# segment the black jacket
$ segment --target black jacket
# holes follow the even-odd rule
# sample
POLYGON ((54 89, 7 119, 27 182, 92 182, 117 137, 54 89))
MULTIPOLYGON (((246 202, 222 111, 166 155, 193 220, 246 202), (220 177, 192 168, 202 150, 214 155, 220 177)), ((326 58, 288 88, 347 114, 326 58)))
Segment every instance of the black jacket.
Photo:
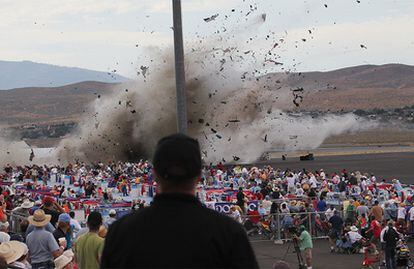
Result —
POLYGON ((230 218, 205 207, 193 196, 181 194, 160 194, 155 197, 152 205, 122 218, 111 225, 107 234, 101 262, 101 268, 250 268, 259 268, 256 259, 245 232, 241 225, 230 218))

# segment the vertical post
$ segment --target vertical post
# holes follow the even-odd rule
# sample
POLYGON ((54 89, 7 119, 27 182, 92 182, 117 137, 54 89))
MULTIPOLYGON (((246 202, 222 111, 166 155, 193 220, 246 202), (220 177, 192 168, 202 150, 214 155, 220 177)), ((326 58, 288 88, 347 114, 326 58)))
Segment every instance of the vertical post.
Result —
POLYGON ((176 86, 176 96, 177 100, 176 104, 177 108, 177 126, 178 132, 183 134, 187 134, 187 107, 185 85, 184 55, 183 42, 182 26, 181 11, 181 0, 172 0, 173 8, 173 18, 174 40, 175 64, 176 86))
MULTIPOLYGON (((281 238, 281 225, 280 212, 276 212, 277 229, 277 237, 274 241, 274 244, 281 244, 279 245, 283 244, 283 240, 281 238)), ((286 238, 285 238, 286 240, 288 239, 286 238)), ((274 219, 274 216, 273 217, 274 219)))
POLYGON ((308 216, 309 220, 308 219, 309 223, 309 233, 313 239, 313 237, 312 222, 312 215, 311 217, 312 212, 309 212, 308 216))

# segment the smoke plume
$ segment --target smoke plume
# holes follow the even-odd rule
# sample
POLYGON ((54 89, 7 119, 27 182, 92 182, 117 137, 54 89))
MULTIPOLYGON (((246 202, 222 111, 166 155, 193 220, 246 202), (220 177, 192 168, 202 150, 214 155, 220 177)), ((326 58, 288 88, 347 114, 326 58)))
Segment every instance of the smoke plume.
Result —
MULTIPOLYGON (((267 43, 260 39, 253 40, 246 37, 262 24, 265 16, 261 15, 243 28, 186 44, 185 64, 186 70, 186 86, 188 103, 189 131, 190 135, 197 138, 201 144, 204 159, 208 162, 227 161, 251 162, 258 159, 263 152, 276 148, 287 150, 312 149, 320 146, 327 137, 349 131, 356 131, 373 126, 361 121, 353 113, 340 116, 332 115, 315 118, 308 116, 291 116, 283 111, 296 109, 302 98, 306 98, 306 91, 292 89, 287 82, 289 74, 283 73, 270 73, 275 66, 281 64, 278 59, 276 42, 283 43, 283 37, 275 37, 267 43)), ((107 160, 136 160, 142 158, 150 158, 157 141, 162 137, 176 132, 175 82, 173 49, 150 47, 146 52, 142 65, 137 68, 139 78, 136 82, 124 85, 124 89, 115 91, 112 95, 98 99, 92 104, 89 115, 83 119, 75 133, 61 142, 58 148, 58 156, 61 161, 77 159, 90 161, 107 160)))

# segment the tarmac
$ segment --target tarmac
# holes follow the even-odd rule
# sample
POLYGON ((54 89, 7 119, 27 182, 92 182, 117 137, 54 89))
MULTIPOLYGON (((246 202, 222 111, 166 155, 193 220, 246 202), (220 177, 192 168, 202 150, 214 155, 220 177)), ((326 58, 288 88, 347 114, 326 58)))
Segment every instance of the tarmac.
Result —
MULTIPOLYGON (((327 239, 319 239, 313 241, 314 245, 313 252, 313 269, 356 269, 363 268, 362 263, 365 254, 346 254, 330 253, 329 243, 327 239)), ((274 263, 279 260, 283 260, 290 265, 291 269, 295 269, 299 268, 298 264, 297 255, 293 251, 293 245, 289 246, 289 244, 277 245, 272 241, 252 241, 251 244, 255 252, 260 268, 265 269, 271 269, 274 263), (287 253, 288 247, 289 251, 287 253)), ((414 250, 414 242, 409 242, 409 246, 410 250, 414 250)), ((377 266, 372 268, 379 268, 377 266)))
MULTIPOLYGON (((345 168, 348 171, 356 171, 372 173, 380 180, 385 179, 389 181, 395 178, 400 180, 404 183, 414 184, 414 152, 396 152, 392 153, 364 154, 329 156, 319 156, 315 155, 315 160, 311 161, 299 161, 299 158, 289 158, 284 161, 280 159, 274 159, 266 162, 277 168, 288 168, 297 170, 306 169, 312 171, 323 169, 329 173, 338 172, 345 168)), ((261 163, 257 165, 264 165, 261 163)))

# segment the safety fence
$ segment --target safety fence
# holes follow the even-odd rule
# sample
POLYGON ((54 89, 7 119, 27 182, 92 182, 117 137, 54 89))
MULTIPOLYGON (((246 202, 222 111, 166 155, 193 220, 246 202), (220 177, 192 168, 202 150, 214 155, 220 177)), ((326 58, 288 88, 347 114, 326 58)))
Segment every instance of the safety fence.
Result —
MULTIPOLYGON (((241 218, 241 223, 245 229, 247 234, 252 241, 263 240, 272 240, 276 242, 282 242, 291 239, 292 233, 296 233, 302 225, 309 232, 313 239, 318 239, 327 238, 330 230, 328 219, 326 216, 325 212, 299 212, 297 213, 279 213, 263 215, 243 215, 241 218)), ((343 216, 342 212, 338 211, 340 216, 343 216)))
MULTIPOLYGON (((253 214, 243 215, 239 220, 245 229, 247 234, 252 241, 272 240, 276 242, 282 242, 291 238, 291 234, 298 230, 302 224, 311 235, 313 239, 327 238, 329 231, 329 226, 325 212, 298 212, 296 213, 280 213, 261 215, 253 214)), ((27 225, 27 216, 22 215, 16 212, 11 211, 7 211, 9 227, 8 229, 11 233, 15 233, 19 234, 24 232, 24 225, 27 225)), ((338 211, 341 216, 342 212, 338 211)))
POLYGON ((6 211, 8 226, 8 232, 12 234, 21 234, 25 232, 23 227, 26 226, 27 229, 28 224, 27 220, 28 216, 23 215, 16 212, 10 211, 6 211))

